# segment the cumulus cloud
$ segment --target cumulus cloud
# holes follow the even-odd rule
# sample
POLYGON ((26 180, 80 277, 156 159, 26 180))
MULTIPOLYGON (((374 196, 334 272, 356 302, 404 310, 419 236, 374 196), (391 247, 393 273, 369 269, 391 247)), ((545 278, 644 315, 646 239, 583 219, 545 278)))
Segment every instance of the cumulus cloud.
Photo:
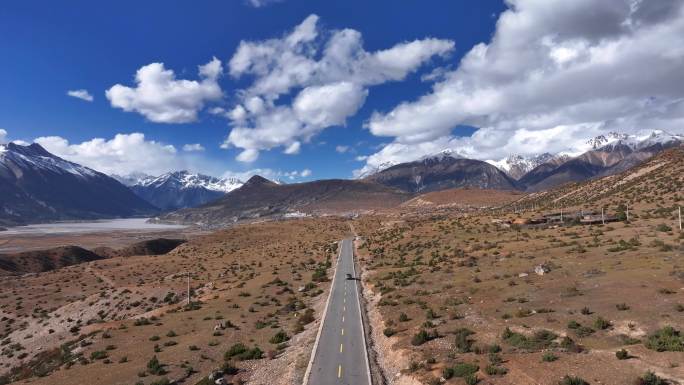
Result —
POLYGON ((173 170, 180 170, 186 168, 187 164, 177 155, 177 151, 174 146, 146 139, 143 133, 132 133, 130 134, 116 134, 113 139, 96 138, 79 143, 70 143, 67 139, 57 136, 38 137, 33 141, 38 143, 52 153, 63 158, 107 174, 125 175, 142 172, 153 175, 157 175, 173 170))
POLYGON ((196 121, 198 113, 207 102, 218 100, 222 97, 223 93, 217 81, 222 72, 222 62, 214 57, 209 63, 199 66, 199 74, 200 80, 177 79, 173 70, 166 69, 163 63, 151 63, 140 68, 137 72, 135 78, 136 86, 132 87, 116 84, 106 91, 106 96, 113 107, 120 108, 128 112, 137 112, 152 122, 163 123, 184 123, 196 121))
POLYGON ((341 153, 345 153, 349 151, 350 150, 349 146, 343 145, 339 145, 335 147, 336 152, 341 153))
POLYGON ((188 152, 200 152, 205 151, 205 147, 198 143, 194 143, 196 144, 185 144, 183 147, 183 151, 188 152))
POLYGON ((3 129, 0 129, 0 144, 5 143, 6 141, 7 135, 7 131, 3 129))
POLYGON ((491 42, 475 45, 461 60, 457 69, 424 78, 437 80, 430 92, 414 100, 403 102, 387 112, 375 112, 366 125, 372 134, 392 138, 392 142, 366 160, 365 171, 388 163, 414 160, 421 156, 447 149, 478 159, 500 159, 511 153, 529 154, 547 151, 578 152, 589 137, 609 131, 634 132, 641 129, 659 129, 681 133, 684 126, 684 88, 679 86, 684 80, 684 17, 682 0, 640 1, 624 0, 600 2, 588 0, 507 0, 509 9, 500 15, 491 42), (471 137, 460 137, 454 130, 459 124, 480 128, 471 137))
POLYGON ((311 15, 283 37, 259 41, 242 41, 228 64, 230 75, 236 79, 250 76, 251 84, 238 93, 239 103, 229 111, 217 110, 213 113, 230 118, 231 130, 222 147, 226 148, 235 147, 243 150, 236 159, 246 162, 257 160, 260 151, 281 147, 287 155, 299 152, 301 145, 326 128, 333 126, 344 126, 348 118, 356 114, 363 105, 368 95, 369 87, 391 81, 401 81, 433 57, 449 55, 455 45, 452 41, 429 38, 400 43, 388 49, 371 52, 364 50, 361 33, 352 29, 326 31, 318 27, 318 16, 311 15), (283 96, 292 103, 279 103, 283 96))
POLYGON ((87 90, 83 89, 79 89, 77 90, 69 90, 67 91, 67 95, 73 97, 86 101, 91 102, 95 99, 94 98, 87 90))
POLYGON ((231 171, 227 171, 221 176, 224 178, 236 178, 243 181, 246 181, 253 176, 258 175, 270 180, 277 181, 287 181, 291 182, 296 181, 301 178, 306 178, 312 175, 312 171, 309 169, 304 169, 300 171, 295 170, 291 171, 286 171, 276 170, 269 168, 257 168, 240 172, 231 171))

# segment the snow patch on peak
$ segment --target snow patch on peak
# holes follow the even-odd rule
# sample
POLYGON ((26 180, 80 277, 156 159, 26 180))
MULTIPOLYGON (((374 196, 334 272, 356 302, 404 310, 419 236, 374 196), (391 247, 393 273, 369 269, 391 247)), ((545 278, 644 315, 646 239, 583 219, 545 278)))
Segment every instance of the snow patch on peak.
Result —
POLYGON ((10 170, 17 176, 23 171, 30 170, 41 170, 61 174, 71 174, 80 178, 85 178, 96 177, 102 175, 91 169, 72 162, 67 161, 48 152, 44 148, 37 144, 32 144, 26 146, 14 143, 10 143, 5 145, 0 145, 0 166, 4 167, 10 170))
POLYGON ((554 155, 547 152, 545 153, 529 156, 525 156, 517 154, 513 154, 501 160, 487 160, 486 162, 496 167, 510 176, 515 179, 518 179, 528 172, 542 164, 549 162, 567 160, 567 156, 558 155, 554 155))
POLYGON ((456 150, 450 149, 445 149, 435 154, 429 155, 420 158, 421 161, 442 161, 447 158, 451 158, 455 159, 464 158, 456 150))
POLYGON ((626 146, 634 150, 642 149, 659 144, 666 144, 674 142, 684 142, 684 135, 673 134, 660 130, 641 130, 634 134, 628 134, 613 132, 590 139, 587 143, 595 150, 611 150, 618 146, 626 146))
POLYGON ((208 190, 227 193, 243 185, 243 182, 236 178, 219 178, 197 173, 191 173, 185 170, 171 172, 155 177, 148 176, 140 179, 134 185, 146 187, 158 187, 166 184, 170 184, 180 189, 204 188, 208 190))

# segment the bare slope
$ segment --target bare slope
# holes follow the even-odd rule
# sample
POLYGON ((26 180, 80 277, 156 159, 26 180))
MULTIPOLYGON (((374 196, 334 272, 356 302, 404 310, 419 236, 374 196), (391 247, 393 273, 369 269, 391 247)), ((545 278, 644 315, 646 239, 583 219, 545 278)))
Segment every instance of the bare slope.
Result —
POLYGON ((293 212, 302 212, 320 214, 348 212, 393 207, 408 199, 408 194, 377 184, 364 181, 344 180, 323 180, 305 183, 289 184, 277 184, 259 176, 254 176, 241 187, 227 194, 218 200, 197 208, 180 210, 163 216, 159 219, 166 221, 189 223, 201 223, 215 225, 230 223, 240 220, 282 215, 293 212))

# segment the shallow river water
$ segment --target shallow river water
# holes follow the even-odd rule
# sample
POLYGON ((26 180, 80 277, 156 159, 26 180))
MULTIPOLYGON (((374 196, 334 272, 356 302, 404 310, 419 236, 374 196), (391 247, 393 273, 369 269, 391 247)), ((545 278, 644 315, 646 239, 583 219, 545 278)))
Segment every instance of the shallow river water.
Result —
POLYGON ((181 229, 187 227, 182 225, 176 225, 147 223, 148 218, 130 218, 126 219, 120 219, 102 220, 83 222, 63 222, 39 224, 35 224, 24 226, 10 227, 5 231, 0 231, 0 237, 5 237, 15 235, 31 235, 50 234, 89 233, 111 231, 130 231, 139 230, 152 231, 157 230, 161 231, 168 230, 181 229))

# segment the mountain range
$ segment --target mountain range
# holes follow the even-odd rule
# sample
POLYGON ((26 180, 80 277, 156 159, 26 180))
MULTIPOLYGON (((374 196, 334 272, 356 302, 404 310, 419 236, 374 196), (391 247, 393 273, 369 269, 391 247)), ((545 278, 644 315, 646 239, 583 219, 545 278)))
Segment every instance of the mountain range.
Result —
POLYGON ((154 214, 157 210, 154 206, 137 196, 128 188, 109 176, 86 167, 65 160, 50 153, 36 143, 25 146, 13 143, 0 144, 0 225, 14 225, 42 221, 48 221, 142 216, 154 214))
POLYGON ((279 216, 321 213, 350 213, 355 211, 394 207, 410 197, 409 193, 368 181, 335 179, 291 184, 279 184, 257 175, 249 179, 245 184, 214 201, 198 207, 179 210, 159 217, 161 221, 199 224, 217 226, 233 223, 245 219, 254 219, 271 216, 279 216))
POLYGON ((518 180, 519 188, 526 191, 540 191, 566 183, 584 181, 592 178, 613 175, 633 167, 639 164, 665 149, 680 146, 684 143, 684 136, 671 134, 660 131, 654 131, 649 134, 642 136, 611 133, 594 138, 587 142, 593 149, 560 163, 544 163, 531 170, 518 180))
POLYGON ((223 179, 187 171, 177 171, 163 174, 157 177, 142 175, 137 175, 125 177, 117 177, 121 182, 127 185, 137 195, 153 205, 165 211, 174 210, 183 208, 199 206, 219 198, 231 191, 243 185, 243 182, 235 178, 229 178, 223 179))
POLYGON ((654 130, 648 135, 630 135, 611 133, 587 141, 588 151, 574 157, 544 153, 533 157, 511 156, 498 162, 467 159, 447 151, 412 162, 397 164, 356 180, 338 179, 289 184, 282 184, 257 176, 244 183, 236 179, 221 179, 185 171, 172 172, 156 177, 141 175, 117 178, 128 186, 107 175, 55 156, 37 144, 25 146, 13 143, 0 146, 0 226, 71 219, 89 219, 151 215, 161 210, 167 212, 160 220, 175 222, 225 224, 243 219, 302 214, 343 213, 396 206, 418 194, 455 188, 469 188, 536 192, 571 182, 577 182, 619 173, 642 163, 653 156, 669 148, 682 146, 684 137, 654 130))
POLYGON ((363 180, 377 183, 411 193, 435 191, 459 187, 470 187, 483 189, 516 190, 516 181, 497 168, 488 163, 473 159, 459 158, 446 154, 441 154, 437 156, 424 158, 420 160, 396 165, 364 178, 363 180))

